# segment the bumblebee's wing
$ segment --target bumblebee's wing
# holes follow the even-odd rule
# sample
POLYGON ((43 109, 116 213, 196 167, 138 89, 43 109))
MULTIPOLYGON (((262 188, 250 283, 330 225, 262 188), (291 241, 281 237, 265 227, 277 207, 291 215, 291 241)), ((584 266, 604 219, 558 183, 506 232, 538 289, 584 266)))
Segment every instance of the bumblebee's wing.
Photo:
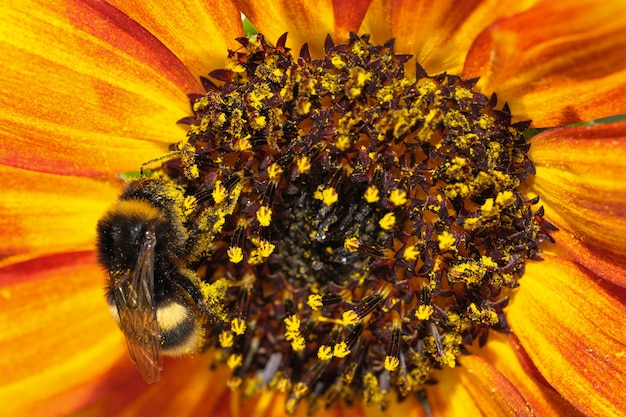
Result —
POLYGON ((162 365, 160 354, 160 333, 157 320, 154 296, 154 251, 156 244, 156 238, 151 231, 147 231, 144 242, 140 249, 136 266, 128 276, 123 276, 116 281, 113 293, 119 316, 120 326, 125 335, 130 355, 144 379, 149 383, 154 383, 160 379, 160 372, 162 365))

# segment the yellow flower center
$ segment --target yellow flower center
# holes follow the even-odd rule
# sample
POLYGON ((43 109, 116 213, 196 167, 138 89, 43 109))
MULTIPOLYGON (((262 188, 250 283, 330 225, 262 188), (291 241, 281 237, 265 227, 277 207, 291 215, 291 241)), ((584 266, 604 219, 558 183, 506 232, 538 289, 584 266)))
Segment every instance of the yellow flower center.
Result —
POLYGON ((175 184, 184 197, 193 196, 197 203, 180 218, 187 230, 190 256, 177 259, 198 276, 189 279, 200 288, 198 316, 204 327, 204 346, 216 349, 218 359, 234 369, 231 385, 249 394, 269 388, 288 392, 287 410, 292 413, 302 399, 329 405, 340 397, 382 407, 396 394, 402 397, 422 391, 436 368, 455 366, 464 346, 478 338, 484 343, 488 330, 507 331, 502 288, 515 288, 526 259, 537 256, 539 242, 548 238, 546 223, 517 189, 533 170, 523 134, 529 123, 512 124, 507 106, 496 111, 497 101, 472 89, 476 81, 445 74, 429 76, 418 66, 415 76, 406 77, 404 66, 411 57, 393 53, 393 41, 381 46, 370 44, 367 36, 351 36, 348 43, 336 45, 328 38, 323 59, 312 60, 305 47, 295 59, 280 39, 274 48, 260 36, 240 40, 244 48, 230 53, 231 69, 211 73, 223 83, 193 103, 196 120, 184 142, 177 145, 183 156, 164 163, 160 180, 175 184))

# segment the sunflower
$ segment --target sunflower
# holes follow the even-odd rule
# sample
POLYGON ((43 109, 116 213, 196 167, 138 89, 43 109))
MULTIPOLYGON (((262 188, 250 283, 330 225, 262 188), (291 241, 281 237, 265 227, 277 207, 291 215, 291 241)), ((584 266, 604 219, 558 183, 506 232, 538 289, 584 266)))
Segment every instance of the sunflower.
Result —
MULTIPOLYGON (((521 215, 509 218, 528 232, 524 256, 535 259, 517 265, 520 288, 510 291, 508 307, 494 302, 490 311, 468 306, 475 316, 503 332, 489 332, 487 343, 451 343, 454 358, 432 366, 416 395, 370 401, 374 407, 361 407, 361 401, 337 401, 325 412, 329 415, 603 415, 624 415, 626 406, 622 390, 626 379, 626 198, 626 124, 621 117, 605 118, 626 113, 626 10, 622 2, 558 1, 323 2, 312 7, 304 2, 152 2, 58 0, 0 7, 0 43, 3 59, 0 83, 2 87, 0 169, 2 180, 2 244, 0 266, 1 343, 0 410, 2 415, 284 415, 286 395, 267 390, 246 396, 232 386, 231 371, 208 353, 166 361, 160 383, 146 385, 129 359, 125 339, 109 315, 102 288, 106 279, 95 254, 96 224, 124 187, 117 174, 132 172, 148 160, 166 154, 170 145, 184 141, 188 130, 199 137, 205 106, 193 104, 216 89, 207 74, 226 84, 250 70, 249 63, 260 54, 305 62, 300 70, 332 50, 339 61, 352 59, 355 49, 391 58, 396 72, 430 79, 414 89, 438 86, 469 106, 491 104, 491 120, 473 120, 478 126, 492 121, 519 141, 522 133, 533 134, 529 155, 514 154, 508 161, 525 174, 515 199, 505 191, 480 201, 464 222, 499 222, 503 205, 516 203, 521 215), (264 36, 243 41, 242 12, 264 36), (180 119, 193 123, 191 127, 175 123, 180 119)), ((344 252, 384 258, 375 245, 378 241, 353 225, 359 236, 346 236, 344 252)), ((491 254, 477 264, 450 263, 448 274, 455 279, 473 279, 470 268, 495 269, 491 254)), ((435 254, 454 252, 457 234, 443 228, 431 236, 435 254)), ((393 253, 404 258, 406 272, 424 248, 409 239, 393 253)), ((383 348, 379 365, 391 374, 400 366, 398 350, 383 348)), ((335 182, 315 193, 316 207, 333 206, 335 182)), ((407 203, 400 180, 397 193, 387 199, 388 214, 407 203)), ((445 169, 436 170, 439 180, 462 170, 462 163, 451 157, 445 169)), ((364 87, 357 65, 351 78, 356 98, 364 87)), ((392 228, 395 217, 380 214, 375 227, 392 228)), ((377 306, 387 288, 362 299, 377 306)), ((405 335, 390 320, 389 340, 405 335)), ((372 311, 354 308, 360 320, 372 311)), ((306 407, 299 406, 295 414, 306 415, 306 407)))

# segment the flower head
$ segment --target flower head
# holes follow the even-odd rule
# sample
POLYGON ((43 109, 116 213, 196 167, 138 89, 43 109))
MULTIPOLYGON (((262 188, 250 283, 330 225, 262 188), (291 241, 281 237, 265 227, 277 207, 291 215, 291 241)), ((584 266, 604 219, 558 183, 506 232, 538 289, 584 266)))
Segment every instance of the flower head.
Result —
MULTIPOLYGON (((328 3, 316 10, 297 5, 224 4, 221 8, 176 5, 155 13, 150 3, 135 5, 77 1, 37 5, 26 16, 11 8, 4 14, 2 48, 10 59, 2 84, 10 93, 0 114, 6 125, 1 153, 7 198, 2 296, 11 315, 24 312, 2 341, 23 366, 6 373, 2 396, 19 392, 33 374, 29 401, 41 414, 58 407, 71 395, 68 411, 103 409, 107 415, 133 406, 192 414, 213 408, 224 414, 227 385, 235 411, 291 411, 349 404, 422 413, 413 396, 421 397, 435 416, 472 406, 478 412, 617 414, 625 408, 616 389, 625 372, 623 263, 625 124, 621 121, 547 130, 526 143, 525 128, 567 124, 625 112, 626 71, 619 52, 626 23, 612 17, 617 6, 538 4, 410 5, 361 2, 354 7, 328 3), (162 381, 150 387, 138 385, 118 332, 108 319, 92 251, 95 221, 115 198, 119 185, 102 177, 137 170, 144 162, 167 153, 164 144, 177 144, 152 177, 133 181, 99 227, 99 258, 108 272, 109 302, 123 329, 131 354, 148 380, 159 376, 160 354, 174 340, 178 353, 208 347, 211 352, 164 363, 162 381), (264 36, 242 38, 238 12, 244 12, 264 36), (188 135, 172 123, 187 113, 188 135), (62 348, 36 344, 41 339, 63 341, 62 348), (154 285, 134 294, 146 277, 155 277, 154 285), (129 241, 138 243, 119 253, 110 248, 129 241), (39 97, 34 118, 26 97, 39 97), (60 221, 26 221, 43 213, 60 221), (135 220, 132 227, 121 226, 119 218, 135 220), (41 42, 27 42, 34 33, 42 34, 41 42), (241 394, 254 396, 239 408, 241 394), (187 93, 192 100, 192 114, 186 110, 187 93), (23 213, 24 194, 32 198, 23 213), (546 26, 533 26, 540 15, 546 26)), ((9 404, 13 413, 25 410, 25 404, 9 404)))

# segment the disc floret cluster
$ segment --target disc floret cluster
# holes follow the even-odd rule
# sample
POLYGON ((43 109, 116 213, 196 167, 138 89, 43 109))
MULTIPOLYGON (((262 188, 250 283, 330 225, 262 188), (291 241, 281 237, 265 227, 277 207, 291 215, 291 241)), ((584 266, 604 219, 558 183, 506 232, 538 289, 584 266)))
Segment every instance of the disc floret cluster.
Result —
POLYGON ((206 347, 214 349, 217 360, 232 368, 231 386, 249 394, 268 389, 287 392, 287 410, 291 413, 304 398, 315 409, 341 400, 385 407, 393 394, 403 397, 420 392, 433 378, 433 369, 455 366, 466 345, 486 342, 489 329, 508 331, 504 312, 508 299, 502 290, 517 287, 526 259, 538 258, 539 243, 548 238, 549 224, 518 189, 535 170, 527 155, 529 146, 522 133, 529 123, 512 124, 508 105, 498 110, 496 96, 487 97, 473 89, 477 81, 446 74, 430 76, 418 65, 406 76, 411 57, 394 53, 393 40, 381 46, 370 44, 368 36, 351 35, 347 44, 336 44, 328 37, 323 58, 313 59, 305 45, 296 57, 287 49, 285 35, 272 46, 261 36, 239 39, 242 49, 230 52, 228 68, 209 74, 218 84, 203 78, 207 94, 193 99, 194 114, 186 141, 175 146, 181 156, 164 164, 163 174, 194 200, 186 215, 187 227, 202 243, 203 252, 193 266, 203 284, 208 314, 204 337, 206 347))

